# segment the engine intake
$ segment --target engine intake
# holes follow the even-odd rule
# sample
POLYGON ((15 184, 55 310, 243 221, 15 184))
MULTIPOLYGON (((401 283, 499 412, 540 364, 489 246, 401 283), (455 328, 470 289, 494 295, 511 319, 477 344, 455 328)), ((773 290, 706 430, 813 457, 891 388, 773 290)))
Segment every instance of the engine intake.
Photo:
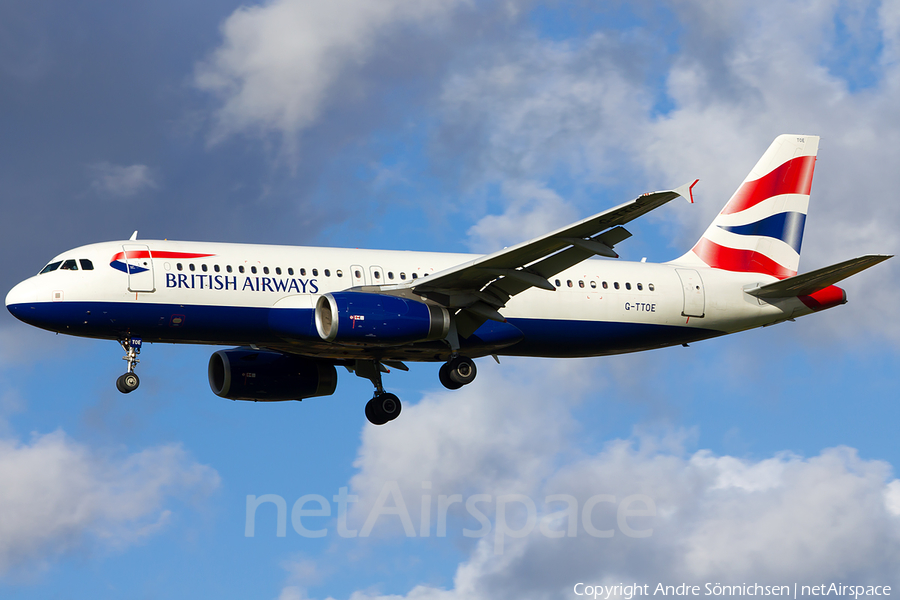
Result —
POLYGON ((213 392, 220 397, 235 400, 276 401, 297 400, 319 396, 327 396, 335 393, 337 382, 337 373, 333 364, 275 352, 233 349, 216 351, 210 358, 208 369, 209 384, 213 392))
POLYGON ((443 339, 449 331, 450 319, 447 309, 406 298, 363 292, 336 292, 325 294, 318 299, 315 310, 315 321, 318 334, 323 340, 343 343, 387 346, 408 343, 443 339))

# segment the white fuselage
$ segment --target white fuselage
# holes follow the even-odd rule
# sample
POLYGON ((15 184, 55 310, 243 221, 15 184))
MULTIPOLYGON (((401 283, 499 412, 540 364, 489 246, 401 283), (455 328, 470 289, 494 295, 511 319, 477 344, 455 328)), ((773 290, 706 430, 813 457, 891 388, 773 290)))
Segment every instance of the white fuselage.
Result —
MULTIPOLYGON (((345 347, 323 341, 309 325, 319 295, 364 286, 400 284, 472 261, 478 256, 464 254, 149 240, 94 243, 64 252, 50 262, 74 261, 78 270, 57 268, 24 281, 10 292, 5 302, 19 319, 46 329, 80 336, 116 339, 138 336, 147 341, 225 345, 254 345, 314 356, 337 358, 369 356, 407 360, 444 360, 448 353, 441 341, 388 348, 345 347), (297 326, 289 331, 271 325, 273 311, 290 311, 297 326), (148 251, 141 258, 127 258, 143 248, 148 251), (82 259, 90 261, 93 269, 83 269, 82 259)), ((680 344, 777 322, 814 312, 795 297, 770 303, 745 293, 744 288, 776 280, 771 276, 678 265, 596 259, 585 261, 551 278, 555 291, 533 288, 511 298, 500 314, 525 335, 518 341, 477 342, 485 335, 469 341, 468 355, 505 354, 539 356, 598 356, 680 344)))

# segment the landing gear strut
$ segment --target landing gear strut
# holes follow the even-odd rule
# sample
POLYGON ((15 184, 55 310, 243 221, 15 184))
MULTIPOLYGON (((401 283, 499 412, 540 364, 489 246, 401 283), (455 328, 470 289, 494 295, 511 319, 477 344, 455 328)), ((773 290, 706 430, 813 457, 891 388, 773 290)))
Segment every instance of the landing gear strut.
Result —
POLYGON ((474 381, 477 371, 474 361, 468 357, 460 356, 454 356, 446 363, 440 367, 439 374, 439 378, 442 384, 448 389, 455 390, 474 381))
POLYGON ((386 392, 383 387, 381 374, 387 370, 378 360, 368 361, 357 360, 355 368, 355 372, 357 376, 369 379, 375 387, 374 397, 365 405, 365 415, 370 422, 375 425, 382 425, 397 418, 401 412, 402 404, 396 395, 386 392))
POLYGON ((137 357, 141 350, 142 341, 141 338, 129 338, 119 341, 126 353, 122 360, 127 360, 127 372, 119 377, 116 382, 117 389, 122 393, 126 394, 131 392, 138 388, 140 381, 136 373, 134 373, 134 368, 140 361, 137 357))

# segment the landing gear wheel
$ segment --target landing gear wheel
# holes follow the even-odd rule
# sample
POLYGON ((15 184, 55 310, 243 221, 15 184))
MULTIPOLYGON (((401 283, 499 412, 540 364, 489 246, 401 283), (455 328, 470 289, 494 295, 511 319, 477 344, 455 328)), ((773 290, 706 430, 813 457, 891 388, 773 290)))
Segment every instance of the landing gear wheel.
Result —
POLYGON ((448 379, 461 386, 467 385, 476 379, 477 370, 474 362, 469 358, 461 356, 456 356, 446 363, 447 373, 448 379))
POLYGON ((462 384, 457 383, 450 378, 448 364, 445 364, 440 367, 439 372, 439 379, 442 385, 446 388, 450 390, 455 390, 461 388, 462 384))
POLYGON ((397 418, 401 411, 402 406, 400 400, 396 395, 389 393, 381 393, 372 398, 366 405, 365 412, 367 418, 373 425, 382 425, 397 418))
POLYGON ((116 387, 121 393, 126 394, 131 392, 138 388, 140 381, 137 375, 133 373, 126 373, 119 377, 116 382, 116 387))

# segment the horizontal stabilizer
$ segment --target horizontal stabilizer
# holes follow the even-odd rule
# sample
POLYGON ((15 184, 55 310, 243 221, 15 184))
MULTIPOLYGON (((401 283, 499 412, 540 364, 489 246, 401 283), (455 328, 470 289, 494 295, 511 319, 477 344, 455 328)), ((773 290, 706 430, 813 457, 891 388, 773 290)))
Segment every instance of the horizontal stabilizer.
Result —
POLYGON ((810 295, 814 293, 892 257, 892 255, 866 255, 806 273, 794 276, 772 283, 745 290, 749 294, 759 298, 784 298, 810 295))

